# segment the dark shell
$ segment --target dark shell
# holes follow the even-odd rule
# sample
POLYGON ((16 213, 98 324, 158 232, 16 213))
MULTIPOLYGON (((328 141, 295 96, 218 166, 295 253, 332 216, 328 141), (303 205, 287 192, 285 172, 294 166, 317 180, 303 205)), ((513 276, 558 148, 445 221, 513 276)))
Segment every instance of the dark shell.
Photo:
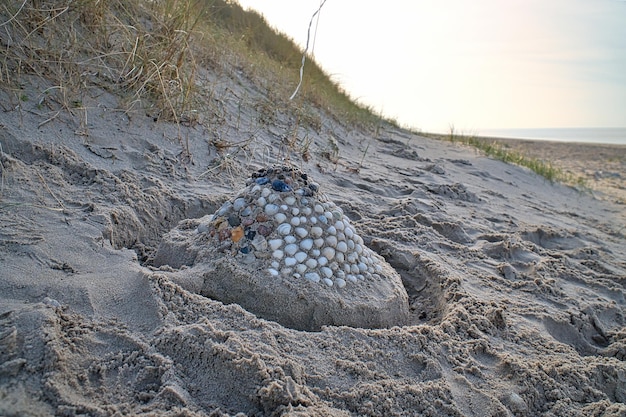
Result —
POLYGON ((290 186, 283 181, 277 179, 272 182, 272 188, 276 191, 281 192, 285 192, 293 190, 290 186))

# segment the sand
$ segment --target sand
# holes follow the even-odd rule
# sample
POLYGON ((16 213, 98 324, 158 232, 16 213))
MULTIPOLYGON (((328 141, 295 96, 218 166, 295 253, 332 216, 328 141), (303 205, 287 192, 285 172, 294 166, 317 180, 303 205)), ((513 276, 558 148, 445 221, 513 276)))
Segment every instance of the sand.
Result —
MULTIPOLYGON (((4 110, 0 115, 2 187, 0 197, 0 416, 243 416, 626 416, 626 209, 600 195, 549 182, 526 169, 483 157, 474 149, 426 138, 386 125, 377 133, 347 125, 318 110, 319 129, 297 127, 298 142, 290 143, 296 121, 281 110, 265 125, 253 107, 239 106, 241 96, 262 97, 266 93, 244 79, 216 79, 224 111, 221 119, 206 117, 202 123, 179 127, 134 113, 123 113, 120 101, 106 92, 90 90, 81 99, 84 109, 73 114, 40 107, 36 100, 14 104, 10 95, 0 92, 4 110), (207 298, 185 278, 185 265, 151 265, 150 260, 164 235, 179 224, 211 214, 237 192, 251 171, 273 164, 291 164, 308 173, 350 218, 367 246, 383 257, 399 273, 410 300, 410 323, 385 329, 325 326, 318 331, 298 331, 256 316, 240 306, 207 298), (305 137, 312 142, 303 159, 305 137)), ((24 85, 27 94, 34 97, 45 87, 24 85)))

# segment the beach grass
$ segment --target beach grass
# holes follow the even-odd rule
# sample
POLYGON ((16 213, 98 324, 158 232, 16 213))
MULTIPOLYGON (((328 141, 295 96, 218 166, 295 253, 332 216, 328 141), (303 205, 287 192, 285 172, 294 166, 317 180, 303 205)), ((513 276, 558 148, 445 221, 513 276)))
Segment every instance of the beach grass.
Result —
POLYGON ((493 139, 458 133, 452 125, 448 134, 437 134, 421 133, 421 134, 432 138, 461 144, 474 147, 489 156, 507 163, 518 165, 527 168, 551 182, 558 182, 570 185, 582 190, 589 190, 586 181, 583 177, 574 175, 566 172, 551 162, 539 158, 531 157, 520 151, 509 149, 500 142, 493 139))
POLYGON ((253 11, 245 11, 235 2, 224 0, 189 1, 173 0, 126 2, 122 0, 42 0, 37 2, 14 2, 0 6, 0 42, 4 54, 0 61, 0 87, 8 91, 15 105, 27 99, 21 87, 25 79, 34 77, 44 83, 40 100, 42 106, 56 106, 71 112, 83 104, 82 94, 94 87, 105 89, 123 97, 126 112, 146 111, 156 119, 184 123, 194 123, 200 118, 221 112, 215 103, 221 100, 204 68, 217 75, 228 75, 232 68, 239 70, 267 93, 267 99, 245 98, 244 106, 250 106, 259 112, 258 122, 262 125, 272 123, 272 115, 279 110, 293 114, 302 126, 319 129, 320 123, 311 106, 326 112, 345 123, 373 129, 381 118, 368 108, 357 103, 308 56, 304 70, 303 84, 294 100, 288 100, 298 83, 302 52, 292 40, 274 31, 260 15, 253 11))

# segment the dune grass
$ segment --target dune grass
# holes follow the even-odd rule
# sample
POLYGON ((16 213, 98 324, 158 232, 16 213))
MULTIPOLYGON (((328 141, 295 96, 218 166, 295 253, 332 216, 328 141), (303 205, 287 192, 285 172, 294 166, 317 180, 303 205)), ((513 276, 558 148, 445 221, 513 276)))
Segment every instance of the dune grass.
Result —
POLYGON ((35 2, 4 2, 0 7, 0 47, 4 51, 0 60, 0 87, 9 92, 14 106, 29 98, 22 95, 21 86, 27 76, 45 81, 45 95, 48 105, 52 103, 69 111, 81 106, 81 93, 93 87, 104 89, 124 98, 126 111, 145 110, 156 119, 190 124, 201 114, 216 112, 210 85, 199 75, 203 68, 219 74, 240 70, 267 92, 268 101, 245 103, 260 110, 260 122, 271 123, 272 113, 278 110, 290 112, 301 122, 314 127, 320 124, 308 107, 315 106, 345 122, 373 128, 380 118, 368 108, 357 104, 309 58, 305 67, 304 81, 299 94, 293 101, 287 100, 297 85, 302 53, 293 41, 271 29, 260 14, 244 10, 235 2, 224 0, 140 0, 129 2, 122 0, 42 0, 35 2))
POLYGON ((508 149, 498 142, 484 138, 469 135, 459 134, 452 125, 448 134, 427 134, 425 135, 433 138, 475 147, 489 156, 507 163, 510 163, 525 167, 551 182, 560 182, 571 185, 583 190, 588 188, 585 180, 581 177, 575 177, 549 162, 536 158, 528 157, 524 153, 508 149))

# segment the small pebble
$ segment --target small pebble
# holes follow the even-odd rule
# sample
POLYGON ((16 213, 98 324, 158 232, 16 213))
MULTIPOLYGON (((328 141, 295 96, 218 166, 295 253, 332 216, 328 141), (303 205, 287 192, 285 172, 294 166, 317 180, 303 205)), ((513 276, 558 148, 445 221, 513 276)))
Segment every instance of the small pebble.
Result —
POLYGON ((285 265, 288 267, 290 267, 296 265, 297 262, 295 258, 293 257, 286 257, 284 260, 285 265))
POLYGON ((273 276, 277 276, 279 275, 279 271, 273 268, 268 268, 268 272, 273 276))
POLYGON ((339 289, 345 287, 346 283, 347 282, 343 279, 339 278, 338 277, 335 281, 339 289))
POLYGON ((348 248, 346 243, 342 241, 343 242, 338 242, 336 249, 340 252, 346 253, 344 252, 346 252, 348 248))
POLYGON ((305 262, 305 264, 308 268, 312 269, 316 268, 318 264, 317 260, 310 258, 305 262))
POLYGON ((333 286, 333 282, 332 280, 328 278, 324 278, 323 281, 324 283, 330 287, 333 286))
POLYGON ((307 259, 307 254, 304 252, 297 252, 294 256, 298 262, 302 263, 303 262, 307 259))
POLYGON ((273 257, 277 259, 282 259, 284 255, 284 252, 281 250, 275 250, 272 254, 273 257))
POLYGON ((287 244, 291 244, 297 242, 297 238, 295 236, 291 235, 288 235, 284 237, 284 239, 287 244))

